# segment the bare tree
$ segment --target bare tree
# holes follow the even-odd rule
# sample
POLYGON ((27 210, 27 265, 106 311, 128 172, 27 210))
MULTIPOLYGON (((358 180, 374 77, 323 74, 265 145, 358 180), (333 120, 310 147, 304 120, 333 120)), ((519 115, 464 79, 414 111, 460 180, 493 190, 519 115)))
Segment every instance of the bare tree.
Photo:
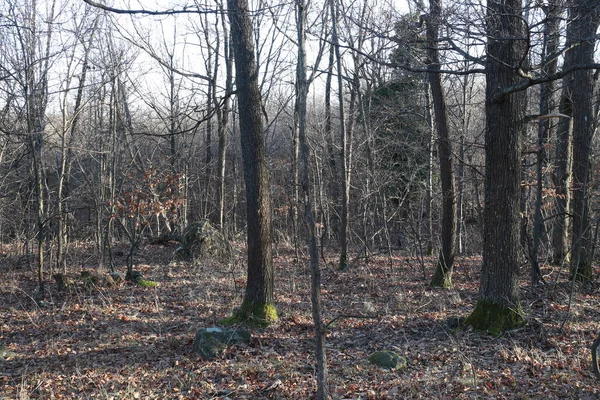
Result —
POLYGON ((438 137, 438 152, 440 163, 440 173, 442 189, 442 203, 441 242, 442 246, 431 283, 433 286, 452 287, 452 271, 455 253, 456 239, 456 198, 452 148, 447 119, 446 102, 439 71, 441 69, 439 56, 437 48, 438 32, 441 16, 441 0, 430 0, 430 11, 427 17, 427 40, 428 44, 427 61, 429 79, 432 95, 436 129, 438 137))
MULTIPOLYGON (((553 93, 555 89, 555 83, 551 81, 540 85, 539 113, 542 117, 538 123, 536 174, 536 195, 534 211, 533 234, 533 240, 530 257, 531 267, 530 274, 532 286, 544 279, 541 275, 538 258, 542 229, 543 183, 543 169, 547 166, 548 158, 546 146, 552 131, 551 119, 544 116, 549 116, 553 110, 553 93)), ((544 28, 541 58, 541 63, 544 67, 544 74, 553 75, 557 70, 557 60, 555 56, 558 50, 559 42, 559 16, 562 11, 555 0, 545 7, 546 22, 544 28)))
POLYGON ((346 116, 344 102, 344 94, 343 75, 339 36, 338 35, 338 23, 339 9, 335 0, 329 0, 332 25, 332 43, 336 61, 337 79, 340 144, 340 175, 341 179, 340 183, 342 188, 341 194, 340 228, 339 232, 340 250, 339 267, 342 271, 348 268, 348 245, 349 223, 350 191, 350 170, 349 159, 347 155, 351 144, 349 140, 346 124, 346 116))
POLYGON ((486 159, 483 262, 478 303, 465 322, 479 329, 499 332, 513 328, 521 324, 524 318, 520 302, 518 283, 519 214, 521 167, 521 139, 524 127, 525 95, 522 91, 505 94, 505 90, 512 87, 521 80, 518 71, 527 56, 527 37, 522 17, 522 5, 520 0, 490 0, 487 9, 486 106, 486 159))
MULTIPOLYGON (((594 131, 594 123, 593 98, 594 84, 593 71, 589 69, 581 69, 573 72, 571 97, 573 108, 573 227, 571 267, 571 278, 588 282, 592 280, 592 242, 593 234, 590 226, 589 209, 589 186, 591 171, 590 166, 591 144, 594 131)), ((594 61, 594 52, 596 40, 596 32, 600 23, 600 9, 596 1, 586 0, 572 0, 569 4, 569 24, 567 30, 567 42, 574 46, 566 51, 571 52, 574 65, 592 65, 594 61)))
POLYGON ((240 310, 232 317, 243 320, 251 320, 256 319, 262 323, 269 323, 277 319, 277 312, 274 304, 272 247, 270 238, 271 222, 269 183, 269 177, 266 165, 262 117, 262 100, 258 85, 257 66, 254 50, 253 31, 247 0, 228 0, 228 10, 235 61, 236 83, 239 114, 239 120, 246 187, 247 217, 248 276, 244 299, 240 310))

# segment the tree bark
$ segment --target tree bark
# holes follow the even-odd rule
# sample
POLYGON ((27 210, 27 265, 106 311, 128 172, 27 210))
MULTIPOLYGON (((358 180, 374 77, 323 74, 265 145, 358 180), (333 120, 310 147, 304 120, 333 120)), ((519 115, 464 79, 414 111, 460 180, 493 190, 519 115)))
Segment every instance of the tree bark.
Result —
POLYGON ((485 187, 483 262, 478 303, 475 309, 467 319, 465 324, 495 333, 511 329, 523 323, 524 317, 520 302, 518 283, 519 213, 521 169, 521 139, 523 135, 526 100, 525 93, 519 92, 498 96, 499 91, 516 84, 520 79, 517 70, 526 58, 527 39, 522 18, 521 0, 489 0, 487 11, 486 104, 485 157, 486 172, 485 187))
MULTIPOLYGON (((570 219, 568 216, 571 205, 571 193, 569 189, 571 182, 572 140, 572 118, 564 118, 559 120, 556 131, 556 139, 555 160, 552 175, 556 195, 554 212, 556 216, 554 221, 552 237, 553 256, 552 263, 560 266, 563 262, 570 263, 569 240, 569 233, 570 219)), ((572 117, 571 82, 572 76, 568 75, 563 80, 563 85, 559 103, 559 113, 572 117)), ((564 68, 568 68, 572 63, 572 53, 566 52, 564 59, 564 68)))
POLYGON ((262 103, 258 83, 256 59, 254 54, 253 33, 247 0, 228 0, 228 10, 235 63, 240 133, 247 202, 247 228, 248 275, 246 289, 242 307, 234 318, 253 321, 264 324, 277 320, 277 312, 274 306, 272 249, 270 236, 271 230, 271 218, 269 184, 269 179, 266 163, 262 116, 262 103))
MULTIPOLYGON (((594 121, 593 96, 594 86, 593 71, 589 69, 583 69, 573 72, 572 90, 573 117, 573 230, 571 266, 571 278, 582 281, 588 282, 592 280, 592 231, 590 227, 588 184, 590 180, 592 171, 590 165, 591 144, 594 131, 594 121)), ((572 59, 575 65, 588 65, 594 62, 595 35, 598 27, 600 14, 597 1, 585 0, 573 0, 569 7, 570 13, 570 21, 567 32, 567 42, 575 45, 568 51, 572 53, 572 59)))
POLYGON ((427 57, 427 66, 430 86, 432 95, 434 114, 434 120, 438 138, 438 152, 440 164, 440 177, 442 189, 442 210, 441 247, 431 284, 433 286, 452 287, 452 273, 456 242, 456 203, 455 184, 452 155, 452 147, 449 135, 445 97, 441 81, 439 53, 437 48, 438 34, 438 28, 441 16, 441 0, 430 0, 430 13, 427 19, 427 40, 428 44, 427 57))
POLYGON ((349 198, 350 194, 349 171, 349 162, 347 154, 349 145, 346 124, 343 90, 343 83, 340 48, 337 30, 337 20, 338 12, 335 0, 330 0, 330 8, 332 23, 332 43, 334 50, 336 62, 338 90, 338 98, 340 141, 340 168, 342 192, 341 194, 340 229, 339 233, 340 247, 339 269, 344 270, 348 268, 348 244, 349 222, 349 198))
MULTIPOLYGON (((530 278, 532 286, 537 285, 542 278, 538 260, 539 246, 541 238, 542 228, 543 182, 544 184, 543 171, 548 162, 548 158, 546 148, 546 144, 550 136, 552 127, 550 118, 543 117, 539 120, 538 127, 537 156, 536 169, 536 196, 534 212, 533 233, 533 242, 530 257, 530 278)), ((559 24, 560 8, 554 4, 550 4, 546 10, 546 16, 547 20, 544 29, 544 41, 542 51, 542 60, 544 64, 544 73, 547 75, 552 75, 556 73, 557 67, 557 61, 554 55, 558 51, 559 39, 559 24)), ((552 100, 552 95, 555 89, 555 83, 551 81, 541 85, 540 89, 539 112, 540 116, 548 116, 554 107, 552 100)))
POLYGON ((216 103, 218 120, 218 134, 219 138, 218 149, 218 187, 217 191, 218 217, 219 227, 224 231, 225 201, 225 190, 226 162, 227 148, 229 140, 228 126, 231 107, 231 97, 233 90, 233 58, 231 42, 227 29, 225 21, 223 21, 223 29, 224 35, 223 40, 226 74, 224 101, 221 108, 216 103))
POLYGON ((308 249, 310 257, 311 275, 311 299, 316 349, 315 350, 317 363, 317 399, 324 400, 329 399, 327 362, 325 347, 325 330, 322 315, 322 306, 320 294, 321 288, 321 274, 319 263, 313 206, 313 195, 311 191, 311 182, 309 169, 310 151, 306 134, 306 124, 308 84, 306 76, 306 52, 305 48, 307 3, 303 0, 297 0, 297 21, 298 49, 297 72, 297 94, 296 103, 300 157, 300 180, 304 203, 304 221, 308 236, 308 249))

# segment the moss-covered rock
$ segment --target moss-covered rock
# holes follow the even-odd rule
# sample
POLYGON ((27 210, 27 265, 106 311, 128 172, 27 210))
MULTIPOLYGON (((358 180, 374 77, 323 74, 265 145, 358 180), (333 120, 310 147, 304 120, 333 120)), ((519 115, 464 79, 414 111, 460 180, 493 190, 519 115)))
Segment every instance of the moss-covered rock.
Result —
POLYGON ((196 334, 193 345, 194 352, 199 354, 206 358, 211 359, 220 356, 230 345, 247 344, 250 342, 251 335, 249 331, 239 329, 235 330, 225 329, 217 327, 202 328, 196 334))
POLYGON ((211 225, 208 220, 203 220, 198 222, 193 222, 186 227, 180 239, 180 245, 175 251, 174 258, 185 261, 193 261, 207 257, 215 257, 223 261, 228 261, 232 255, 232 248, 230 243, 220 230, 211 225))
POLYGON ((407 359, 403 357, 392 351, 386 350, 382 351, 378 351, 373 353, 368 357, 368 361, 373 364, 389 370, 401 370, 407 368, 407 359))
POLYGON ((158 286, 158 282, 144 279, 142 278, 143 279, 138 279, 135 283, 139 286, 146 287, 150 288, 158 286))
POLYGON ((220 321, 220 325, 248 324, 248 325, 260 327, 265 327, 278 320, 278 316, 276 308, 274 304, 257 304, 244 300, 240 308, 235 308, 231 316, 220 321))
POLYGON ((486 331, 493 335, 497 335, 503 332, 520 327, 526 322, 523 311, 520 305, 513 307, 508 307, 497 304, 487 300, 478 301, 475 309, 466 319, 463 324, 467 326, 471 326, 476 329, 486 331))

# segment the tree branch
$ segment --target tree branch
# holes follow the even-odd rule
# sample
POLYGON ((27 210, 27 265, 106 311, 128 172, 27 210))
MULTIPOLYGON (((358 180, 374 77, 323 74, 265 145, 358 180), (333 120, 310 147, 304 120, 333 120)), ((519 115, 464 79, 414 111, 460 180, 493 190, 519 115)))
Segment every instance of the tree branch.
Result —
POLYGON ((161 16, 163 15, 186 14, 204 14, 222 12, 219 10, 200 9, 197 5, 193 6, 185 6, 181 9, 154 10, 140 9, 121 9, 108 6, 92 0, 82 0, 86 3, 91 6, 113 13, 135 15, 135 14, 161 16))

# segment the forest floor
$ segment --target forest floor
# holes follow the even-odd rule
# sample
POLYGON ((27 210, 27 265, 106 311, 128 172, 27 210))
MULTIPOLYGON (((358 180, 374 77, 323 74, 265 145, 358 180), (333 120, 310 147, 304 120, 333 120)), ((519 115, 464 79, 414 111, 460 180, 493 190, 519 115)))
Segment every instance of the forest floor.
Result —
MULTIPOLYGON (((160 284, 154 289, 127 284, 87 289, 81 284, 67 293, 59 293, 51 282, 48 303, 41 307, 30 297, 35 288, 35 274, 24 258, 7 246, 0 254, 0 345, 0 399, 312 399, 316 385, 310 298, 310 274, 306 262, 296 263, 290 250, 279 249, 276 259, 276 295, 280 321, 266 329, 253 329, 251 344, 232 347, 219 359, 208 361, 191 351, 196 330, 214 325, 242 302, 245 280, 243 251, 239 250, 237 263, 225 265, 208 261, 193 265, 168 266, 174 248, 148 244, 140 252, 136 269, 160 284)), ((543 267, 548 284, 532 290, 528 287, 525 270, 522 283, 523 305, 531 323, 495 338, 483 332, 453 328, 452 320, 468 315, 476 303, 481 260, 477 257, 459 257, 456 262, 453 290, 433 289, 427 285, 434 259, 383 256, 355 261, 347 272, 337 271, 333 256, 323 268, 323 296, 325 321, 331 321, 326 338, 331 396, 336 399, 600 399, 600 385, 592 375, 590 347, 597 334, 600 319, 599 286, 575 288, 566 280, 565 269, 543 267), (368 363, 367 356, 377 350, 392 350, 408 358, 408 368, 393 373, 368 363)), ((91 270, 96 264, 91 246, 81 244, 70 249, 71 275, 76 280, 83 262, 91 270)), ((117 259, 124 271, 124 256, 117 259)))

